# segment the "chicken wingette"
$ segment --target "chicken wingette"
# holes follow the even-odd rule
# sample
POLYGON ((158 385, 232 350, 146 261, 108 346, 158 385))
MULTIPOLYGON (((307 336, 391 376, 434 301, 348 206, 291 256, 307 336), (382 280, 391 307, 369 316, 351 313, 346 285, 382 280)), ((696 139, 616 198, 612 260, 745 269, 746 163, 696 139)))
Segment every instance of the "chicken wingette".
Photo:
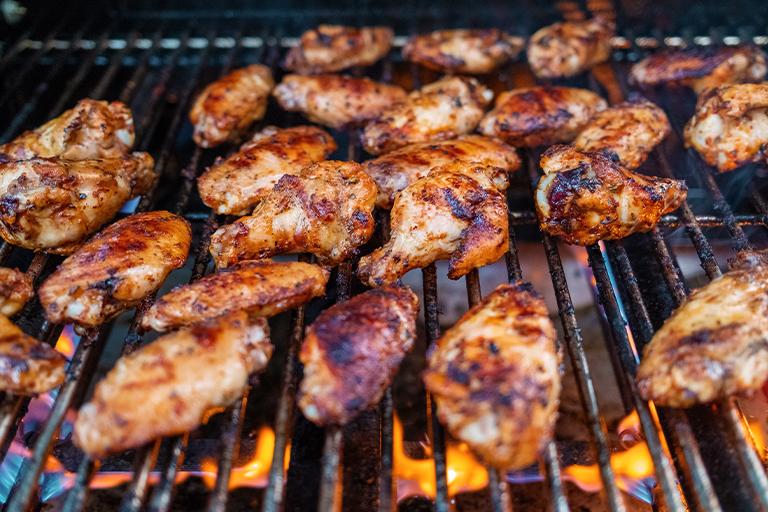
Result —
POLYGON ((31 277, 16 269, 0 267, 0 314, 9 317, 17 313, 34 294, 33 282, 31 277))
POLYGON ((285 59, 284 68, 302 74, 312 74, 334 72, 355 66, 367 66, 374 63, 386 55, 390 50, 394 34, 391 28, 380 26, 359 28, 339 25, 321 25, 316 28, 303 33, 296 47, 291 49, 285 59))
POLYGON ((522 46, 518 39, 495 28, 487 29, 462 29, 440 30, 412 37, 403 48, 402 55, 405 60, 418 63, 430 69, 449 74, 457 73, 468 74, 489 73, 518 54, 522 46))
POLYGON ((26 334, 5 316, 0 314, 0 391, 23 395, 31 395, 46 392, 60 385, 65 379, 66 358, 51 347, 26 334))
POLYGON ((615 31, 615 23, 599 16, 589 20, 560 22, 541 28, 531 36, 528 44, 527 53, 528 62, 535 75, 541 78, 550 78, 571 77, 607 60, 611 53, 611 39, 615 31))

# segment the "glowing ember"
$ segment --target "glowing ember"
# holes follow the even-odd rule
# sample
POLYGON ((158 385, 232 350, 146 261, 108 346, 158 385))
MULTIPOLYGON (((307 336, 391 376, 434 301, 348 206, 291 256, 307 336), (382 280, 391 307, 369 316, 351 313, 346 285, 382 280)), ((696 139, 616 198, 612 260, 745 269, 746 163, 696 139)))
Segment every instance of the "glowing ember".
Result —
POLYGON ((63 355, 70 360, 74 353, 80 337, 74 333, 72 325, 67 325, 62 331, 55 345, 54 349, 63 355))

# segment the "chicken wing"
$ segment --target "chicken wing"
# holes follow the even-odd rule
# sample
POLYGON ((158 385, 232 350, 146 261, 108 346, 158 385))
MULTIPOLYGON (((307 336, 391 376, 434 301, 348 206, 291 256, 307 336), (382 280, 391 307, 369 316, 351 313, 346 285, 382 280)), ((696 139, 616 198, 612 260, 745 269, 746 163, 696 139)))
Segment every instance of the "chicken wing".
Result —
POLYGON ((441 337, 428 353, 428 367, 423 376, 424 383, 436 401, 438 418, 452 435, 468 444, 483 460, 502 471, 521 469, 535 462, 542 447, 551 439, 556 420, 561 386, 559 369, 561 358, 556 346, 556 332, 543 301, 529 283, 520 282, 510 285, 501 285, 467 313, 441 337))
POLYGON ((34 294, 33 281, 31 277, 18 270, 9 268, 0 267, 0 315, 10 317, 18 312, 34 294))
POLYGON ((146 153, 135 153, 121 158, 102 160, 90 160, 34 159, 0 164, 0 236, 9 243, 30 249, 60 254, 70 254, 88 236, 114 217, 127 200, 150 190, 156 178, 153 168, 153 158, 146 153))
POLYGON ((393 378, 403 358, 412 349, 416 336, 416 320, 418 313, 418 298, 410 289, 403 287, 385 287, 365 292, 322 312, 308 329, 299 357, 304 366, 304 376, 300 389, 298 403, 305 417, 319 425, 344 425, 358 414, 378 402, 393 378))
POLYGON ((768 156, 768 82, 759 84, 737 84, 710 89, 699 97, 694 117, 687 123, 684 133, 686 147, 693 147, 709 165, 716 167, 721 172, 730 171, 749 163, 765 160, 768 156))
POLYGON ((236 139, 255 121, 264 117, 269 95, 274 86, 274 81, 269 67, 257 63, 236 70, 208 85, 196 99, 189 114, 189 118, 194 127, 193 137, 196 144, 203 148, 210 148, 236 139))
POLYGON ((210 409, 228 406, 240 397, 247 388, 249 375, 264 369, 273 350, 268 337, 268 326, 265 318, 250 318, 243 311, 201 323, 164 336, 120 359, 106 377, 97 384, 92 398, 80 410, 74 426, 74 443, 93 459, 141 446, 156 438, 184 433, 199 426, 210 409))
POLYGON ((402 53, 404 60, 415 62, 433 70, 450 74, 458 73, 471 74, 489 73, 517 55, 522 48, 521 41, 495 28, 488 29, 463 29, 441 30, 412 37, 404 47, 402 53))
POLYGON ((352 256, 357 248, 370 238, 374 229, 373 208, 376 195, 376 184, 362 169, 361 165, 353 162, 325 161, 308 166, 296 175, 285 175, 249 216, 243 217, 232 224, 221 227, 211 236, 210 251, 218 268, 223 268, 242 260, 266 258, 282 253, 313 253, 322 264, 334 265, 352 256))
POLYGON ((354 126, 378 116, 382 111, 405 98, 407 93, 399 86, 376 82, 367 78, 359 78, 337 75, 320 75, 316 76, 286 75, 272 93, 284 110, 304 113, 310 121, 338 129, 354 126))
POLYGON ((545 175, 539 180, 535 195, 536 208, 542 231, 558 236, 570 244, 587 246, 602 240, 617 240, 638 232, 646 232, 652 229, 662 215, 672 212, 682 204, 687 195, 687 187, 683 181, 642 175, 630 171, 601 153, 581 152, 570 146, 558 145, 550 148, 543 154, 540 163, 545 175))
POLYGON ((391 28, 382 26, 360 28, 336 25, 320 25, 315 29, 309 30, 303 33, 297 46, 291 49, 286 57, 284 67, 289 70, 302 74, 312 74, 334 72, 355 66, 369 66, 384 57, 390 50, 394 34, 391 28))
POLYGON ((194 324, 206 319, 213 318, 236 311, 245 311, 253 316, 271 316, 300 305, 314 297, 323 296, 329 275, 328 271, 319 266, 300 262, 277 262, 261 260, 245 261, 189 284, 176 287, 156 301, 142 319, 142 328, 166 331, 194 324))
POLYGON ((541 78, 550 78, 571 77, 607 60, 611 53, 611 39, 615 31, 615 23, 599 16, 589 20, 560 22, 541 28, 531 36, 528 44, 527 53, 528 62, 535 75, 541 78))
POLYGON ((549 87, 545 86, 511 90, 503 93, 497 99, 495 108, 481 120, 478 131, 486 135, 498 137, 517 147, 532 147, 572 141, 594 115, 607 107, 607 103, 593 92, 582 89, 563 87, 549 87))
POLYGON ((48 345, 32 337, 27 335, 4 315, 0 315, 0 391, 23 395, 31 395, 46 392, 60 385, 65 380, 66 358, 48 345))
POLYGON ((40 287, 38 294, 49 321, 56 323, 72 322, 85 326, 97 326, 138 303, 141 299, 157 290, 171 271, 182 266, 187 256, 191 240, 191 228, 184 218, 162 211, 155 211, 132 215, 110 225, 87 242, 63 262, 40 287))
POLYGON ((685 407, 708 402, 734 394, 761 389, 768 374, 768 327, 764 321, 768 312, 768 251, 739 253, 732 265, 732 269, 691 294, 656 333, 645 349, 637 376, 638 387, 643 398, 663 406, 685 407))
POLYGON ((460 77, 446 77, 409 94, 405 100, 387 109, 377 118, 366 125, 361 138, 363 147, 367 152, 376 155, 415 143, 450 139, 473 131, 482 117, 485 108, 493 98, 493 92, 472 78, 460 77))
POLYGON ((45 158, 57 157, 69 160, 80 160, 110 158, 118 158, 128 154, 134 144, 134 125, 130 109, 122 102, 111 102, 83 99, 78 102, 76 106, 36 129, 24 133, 12 141, 0 146, 0 163, 21 160, 27 160, 38 157, 45 158))
POLYGON ((508 249, 509 238, 508 213, 504 191, 507 186, 507 173, 501 169, 472 164, 459 163, 433 169, 427 176, 416 181, 396 195, 391 214, 391 238, 385 245, 359 260, 358 275, 361 281, 372 287, 393 283, 410 270, 424 267, 437 260, 449 258, 448 278, 457 279, 473 269, 498 260, 508 249))
POLYGON ((632 169, 638 168, 646 159, 648 155, 670 132, 670 124, 663 110, 647 100, 640 99, 622 103, 597 113, 575 139, 573 145, 578 151, 601 151, 612 157, 616 157, 625 168, 632 169))
POLYGON ((198 178, 197 183, 199 192, 203 202, 217 213, 233 215, 247 215, 269 193, 280 178, 286 174, 296 174, 309 164, 323 160, 337 148, 332 136, 320 128, 309 126, 299 126, 281 129, 271 126, 258 133, 235 153, 223 160, 218 160, 198 178))

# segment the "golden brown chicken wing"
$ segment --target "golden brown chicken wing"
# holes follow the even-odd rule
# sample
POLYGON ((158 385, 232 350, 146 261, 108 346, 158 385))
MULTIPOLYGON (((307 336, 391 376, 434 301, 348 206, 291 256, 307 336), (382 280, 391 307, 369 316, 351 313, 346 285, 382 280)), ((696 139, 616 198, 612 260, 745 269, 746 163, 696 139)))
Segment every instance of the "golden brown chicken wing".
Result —
POLYGON ((404 47, 402 53, 404 59, 418 63, 430 69, 450 74, 455 73, 473 74, 488 73, 515 57, 522 48, 521 40, 494 28, 487 29, 463 29, 441 30, 412 37, 404 47))
POLYGON ((63 262, 40 287, 38 294, 49 320, 55 323, 73 322, 85 326, 97 326, 138 303, 141 299, 157 290, 171 271, 182 266, 187 256, 191 240, 190 225, 182 218, 163 210, 132 215, 110 225, 87 242, 63 262))
POLYGON ((387 287, 367 291, 323 311, 308 329, 299 357, 304 365, 304 378, 301 385, 298 401, 304 416, 318 425, 344 425, 359 413, 378 402, 393 378, 405 354, 411 350, 416 337, 416 320, 418 313, 418 298, 410 289, 403 287, 387 287))
POLYGON ((16 269, 0 267, 0 315, 10 317, 18 312, 34 294, 33 281, 31 277, 16 269))
POLYGON ((203 148, 210 148, 238 138, 253 122, 262 118, 266 111, 268 97, 274 86, 274 81, 269 67, 257 63, 234 71, 208 85, 195 100, 189 115, 190 120, 194 127, 193 137, 196 144, 203 148))
POLYGON ((452 435, 468 444, 483 460, 502 471, 521 469, 535 462, 540 450, 551 438, 556 419, 561 387, 559 368, 561 358, 556 346, 556 332, 543 301, 529 283, 520 282, 510 285, 502 285, 469 311, 444 334, 428 354, 428 367, 423 377, 426 386, 436 401, 438 418, 452 435))
POLYGON ((289 70, 302 74, 310 74, 334 72, 355 66, 367 66, 374 63, 386 55, 390 50, 394 34, 391 28, 380 26, 360 28, 336 25, 320 25, 315 29, 309 30, 303 33, 297 46, 291 49, 286 57, 284 67, 289 70))
POLYGON ((460 77, 446 77, 409 94, 407 99, 388 108, 377 118, 366 125, 361 138, 364 149, 371 154, 377 155, 414 143, 445 140, 473 131, 493 97, 493 92, 472 78, 460 77))
POLYGON ((322 264, 334 265, 352 256, 357 248, 371 237, 374 227, 372 212, 376 195, 376 184, 355 162, 325 161, 308 166, 296 175, 285 175, 249 216, 243 217, 232 224, 221 227, 211 236, 210 251, 218 268, 223 268, 242 260, 266 258, 282 253, 313 253, 322 264))
POLYGON ((199 192, 203 202, 217 213, 233 215, 247 215, 269 193, 280 178, 287 174, 296 174, 309 164, 323 160, 337 148, 332 137, 324 130, 311 126, 299 126, 281 129, 271 126, 258 133, 235 153, 222 160, 218 160, 198 178, 197 183, 199 192))
POLYGON ((495 108, 482 119, 478 130, 485 135, 498 137, 517 147, 531 147, 571 141, 583 128, 594 115, 607 107, 607 103, 593 92, 576 88, 544 86, 511 90, 503 93, 497 99, 495 108))
POLYGON ((272 348, 268 336, 268 326, 265 318, 249 318, 245 312, 237 312, 166 335, 130 354, 121 358, 104 379, 97 384, 92 399, 80 409, 74 428, 74 443, 90 456, 96 458, 140 446, 156 438, 184 433, 200 425, 207 411, 219 407, 226 407, 239 398, 247 388, 249 375, 263 369, 271 356, 272 348))
POLYGON ((542 230, 552 235, 559 236, 568 243, 587 246, 602 240, 617 240, 638 232, 646 232, 652 229, 661 216, 677 209, 687 197, 687 187, 683 181, 642 175, 629 171, 602 153, 580 152, 571 146, 557 145, 548 149, 542 156, 540 164, 545 174, 539 181, 535 195, 536 209, 542 230))
POLYGON ((361 281, 372 287, 393 283, 410 270, 424 267, 437 260, 449 258, 448 278, 457 279, 473 269, 495 261, 507 251, 509 240, 508 213, 504 191, 507 187, 507 173, 502 169, 460 163, 435 168, 426 176, 416 181, 396 195, 391 214, 391 237, 385 245, 359 260, 358 276, 361 281))
POLYGON ((30 395, 46 392, 60 385, 65 379, 66 358, 51 347, 26 334, 6 317, 0 314, 0 391, 24 395, 30 395))

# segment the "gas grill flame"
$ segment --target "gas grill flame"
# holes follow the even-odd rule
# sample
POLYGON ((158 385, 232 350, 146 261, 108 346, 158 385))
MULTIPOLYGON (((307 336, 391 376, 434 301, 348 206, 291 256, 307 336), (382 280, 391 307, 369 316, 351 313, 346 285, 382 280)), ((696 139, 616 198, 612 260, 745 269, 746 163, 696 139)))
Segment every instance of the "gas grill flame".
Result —
POLYGON ((54 347, 56 351, 64 355, 67 359, 71 359, 74 354, 79 338, 75 333, 72 325, 67 325, 62 331, 54 347))

